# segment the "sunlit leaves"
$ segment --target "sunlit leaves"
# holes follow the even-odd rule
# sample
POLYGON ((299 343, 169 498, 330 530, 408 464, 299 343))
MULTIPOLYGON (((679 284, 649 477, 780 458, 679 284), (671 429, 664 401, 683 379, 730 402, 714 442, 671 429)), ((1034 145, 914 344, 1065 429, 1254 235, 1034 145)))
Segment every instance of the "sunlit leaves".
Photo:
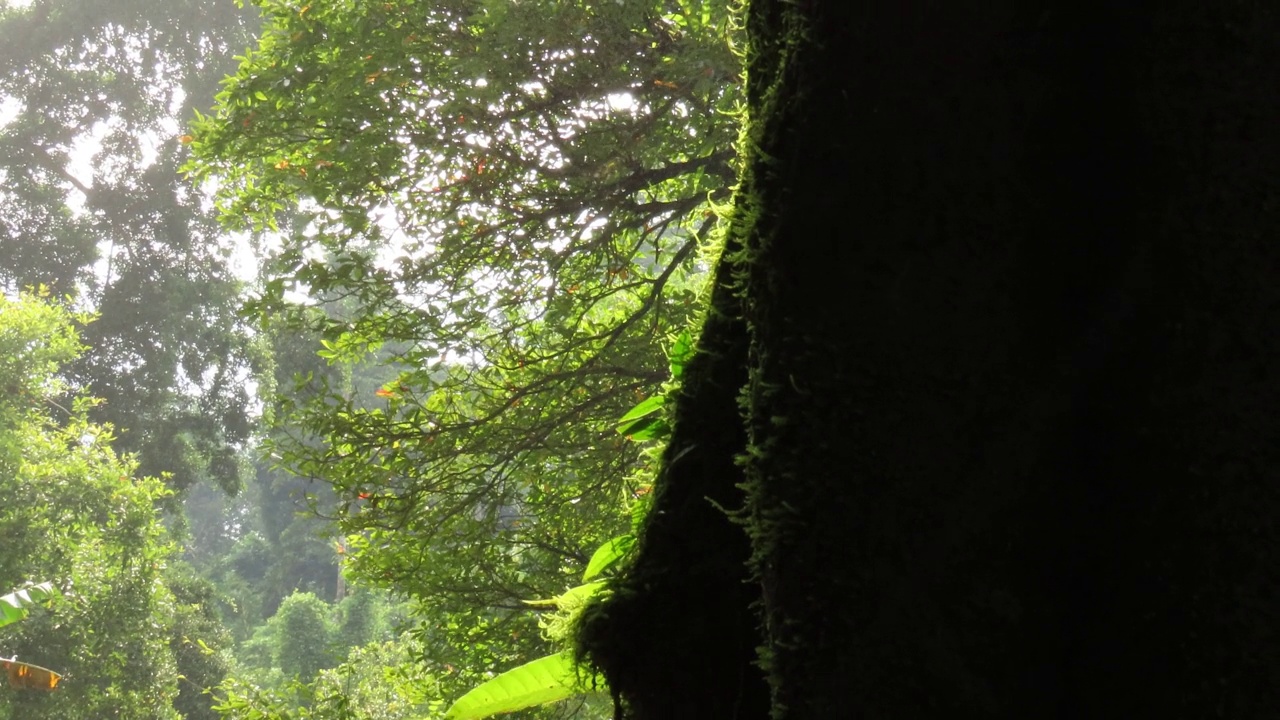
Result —
POLYGON ((456 701, 445 714, 445 720, 474 720, 565 699, 579 693, 584 685, 576 665, 567 653, 543 657, 507 671, 467 693, 456 701))
POLYGON ((584 583, 595 579, 615 565, 632 550, 635 543, 635 537, 631 535, 623 535, 608 541, 595 551, 587 565, 582 577, 584 583))
POLYGON ((29 612, 29 607, 46 601, 56 596, 57 592, 50 582, 32 584, 0 597, 0 627, 24 619, 29 612))
POLYGON ((667 431, 667 424, 661 413, 665 403, 665 396, 657 395, 644 400, 629 411, 619 420, 617 432, 634 440, 644 440, 656 438, 667 431))
MULTIPOLYGON (((738 61, 729 48, 728 11, 721 0, 652 3, 524 2, 349 3, 320 0, 305 5, 263 0, 270 24, 224 87, 214 114, 195 120, 192 177, 214 183, 226 225, 273 235, 265 254, 260 295, 246 310, 266 325, 304 330, 332 373, 312 375, 272 409, 281 427, 269 450, 282 466, 335 488, 337 519, 348 540, 343 566, 357 578, 399 588, 425 602, 443 627, 422 633, 430 653, 487 667, 540 645, 521 598, 546 597, 573 582, 600 542, 626 530, 629 500, 640 492, 640 448, 614 432, 616 420, 670 377, 662 346, 696 314, 701 278, 700 252, 716 220, 708 201, 727 197, 731 183, 738 61)), ((662 415, 653 413, 632 436, 655 432, 662 415)))
MULTIPOLYGON (((77 682, 58 684, 59 692, 31 700, 27 715, 48 717, 101 716, 122 713, 140 717, 170 718, 178 684, 168 637, 173 601, 160 579, 170 551, 155 505, 168 494, 160 481, 136 476, 134 464, 114 453, 112 429, 89 422, 85 415, 93 403, 86 399, 37 395, 8 398, 7 422, 0 429, 0 447, 21 449, 7 458, 0 476, 0 533, 5 539, 5 551, 0 557, 0 583, 11 588, 30 578, 47 578, 50 585, 22 591, 24 597, 0 599, 6 617, 13 617, 13 600, 48 601, 49 607, 6 629, 4 651, 77 678, 77 682)), ((77 345, 69 314, 37 297, 0 300, 0 336, 13 349, 24 349, 14 360, 42 358, 46 361, 0 363, 0 387, 50 388, 59 362, 70 360, 77 345)), ((24 688, 44 676, 35 671, 18 677, 24 688)))

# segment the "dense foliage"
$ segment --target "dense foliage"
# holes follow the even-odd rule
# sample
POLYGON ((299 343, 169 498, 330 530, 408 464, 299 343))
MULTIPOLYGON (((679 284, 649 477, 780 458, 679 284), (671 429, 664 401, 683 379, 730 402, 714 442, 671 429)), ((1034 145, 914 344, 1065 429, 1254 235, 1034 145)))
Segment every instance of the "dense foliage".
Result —
POLYGON ((1275 298, 1275 156, 1264 128, 1274 122, 1277 16, 1265 2, 1191 3, 1021 11, 1005 4, 941 4, 707 0, 119 0, 0 0, 0 593, 0 643, 10 686, 0 693, 0 719, 110 717, 203 720, 469 720, 512 711, 522 718, 830 717, 1034 716, 1050 703, 1067 716, 1267 716, 1280 702, 1274 623, 1276 468, 1275 298), (735 15, 752 37, 740 56, 735 15))
POLYGON ((1 281, 8 292, 36 282, 50 285, 100 317, 81 331, 87 351, 60 366, 67 387, 105 398, 72 409, 114 427, 113 442, 173 492, 156 492, 186 562, 157 562, 164 603, 155 606, 168 657, 178 662, 177 690, 156 701, 188 718, 242 714, 389 717, 438 711, 492 674, 549 652, 547 634, 562 637, 564 618, 525 601, 554 597, 577 582, 597 546, 631 527, 633 500, 647 492, 646 453, 617 432, 618 417, 660 391, 669 374, 664 353, 698 310, 716 203, 729 196, 738 70, 726 0, 674 0, 635 2, 260 3, 244 10, 205 0, 163 4, 39 0, 0 8, 0 32, 21 39, 0 50, 1 281), (264 32, 223 87, 212 114, 200 115, 235 50, 249 43, 260 10, 264 32), (403 667, 391 676, 374 669, 391 660, 403 667), (396 597, 369 594, 368 584, 396 590, 396 597), (192 185, 174 172, 187 159, 192 185), (217 702, 204 691, 222 682, 217 702))
POLYGON ((90 418, 116 426, 120 448, 136 454, 142 473, 159 477, 180 491, 203 481, 232 491, 244 481, 240 454, 250 434, 252 403, 244 384, 256 362, 250 341, 235 313, 240 289, 213 215, 202 208, 202 198, 175 173, 182 149, 174 139, 178 120, 204 104, 225 68, 228 47, 242 46, 250 19, 228 2, 117 2, 37 0, 17 6, 0 5, 0 104, 0 286, 12 291, 42 283, 60 294, 73 293, 100 318, 82 332, 87 352, 62 368, 67 377, 105 401, 89 410, 90 418))
POLYGON ((64 673, 65 679, 53 693, 0 694, 0 717, 27 720, 35 718, 112 717, 178 718, 172 704, 178 693, 178 676, 169 636, 178 609, 162 578, 173 549, 154 506, 169 492, 158 479, 137 476, 135 462, 112 451, 113 429, 90 422, 86 416, 94 401, 76 393, 68 400, 56 375, 60 365, 72 361, 80 350, 73 324, 79 320, 59 305, 30 294, 16 299, 0 298, 0 385, 8 389, 0 397, 0 528, 5 544, 0 560, 0 586, 17 587, 27 581, 48 580, 61 591, 48 612, 36 612, 21 623, 5 628, 0 638, 4 653, 64 673))
POLYGON ((530 580, 569 571, 606 532, 591 525, 614 513, 635 457, 606 426, 665 379, 661 345, 689 316, 695 291, 688 278, 699 239, 710 225, 707 197, 723 197, 730 177, 729 135, 736 61, 728 49, 725 10, 713 4, 460 3, 347 5, 316 2, 302 7, 264 2, 269 22, 262 41, 224 88, 217 113, 195 124, 189 139, 199 161, 191 169, 217 180, 225 216, 233 226, 272 227, 284 207, 302 214, 275 242, 255 308, 269 318, 319 329, 330 360, 355 361, 380 348, 393 376, 384 385, 327 393, 289 408, 281 420, 299 428, 297 439, 275 441, 285 465, 333 484, 347 500, 340 518, 353 539, 353 568, 364 577, 403 583, 404 590, 470 607, 506 605, 560 586, 530 580), (344 297, 341 311, 316 312, 321 303, 344 297), (427 561, 445 553, 449 564, 427 561))
POLYGON ((187 170, 216 189, 226 225, 252 233, 265 260, 253 309, 266 330, 310 337, 311 348, 344 374, 308 369, 275 407, 270 450, 281 466, 332 487, 337 496, 318 504, 346 533, 345 566, 354 578, 395 588, 417 599, 423 621, 415 632, 426 658, 461 669, 449 692, 459 692, 494 671, 545 653, 536 618, 521 601, 555 595, 575 582, 595 547, 628 527, 626 504, 644 485, 638 449, 614 431, 617 419, 667 380, 665 348, 697 312, 714 201, 726 198, 731 181, 738 61, 730 46, 729 12, 724 2, 520 2, 260 4, 267 20, 262 39, 226 82, 214 114, 200 117, 183 139, 195 153, 187 170))

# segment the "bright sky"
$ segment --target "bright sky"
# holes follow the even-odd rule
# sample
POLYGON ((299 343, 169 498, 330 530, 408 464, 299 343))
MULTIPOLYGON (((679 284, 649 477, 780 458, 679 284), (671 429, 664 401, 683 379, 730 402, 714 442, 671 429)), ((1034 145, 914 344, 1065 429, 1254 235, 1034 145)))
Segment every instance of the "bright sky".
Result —
POLYGON ((0 98, 0 128, 2 128, 15 119, 21 111, 22 104, 15 99, 10 97, 0 98))

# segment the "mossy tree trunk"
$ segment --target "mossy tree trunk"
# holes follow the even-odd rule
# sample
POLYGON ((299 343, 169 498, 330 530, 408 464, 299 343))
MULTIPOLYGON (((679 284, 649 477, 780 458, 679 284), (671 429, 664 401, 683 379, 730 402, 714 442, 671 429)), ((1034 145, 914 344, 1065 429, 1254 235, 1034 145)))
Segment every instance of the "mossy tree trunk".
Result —
POLYGON ((964 2, 757 0, 748 6, 750 123, 744 144, 746 171, 699 354, 689 368, 640 554, 609 602, 590 611, 581 631, 583 649, 606 673, 629 718, 1266 717, 1280 705, 1280 240, 1280 6, 1273 2, 964 2))

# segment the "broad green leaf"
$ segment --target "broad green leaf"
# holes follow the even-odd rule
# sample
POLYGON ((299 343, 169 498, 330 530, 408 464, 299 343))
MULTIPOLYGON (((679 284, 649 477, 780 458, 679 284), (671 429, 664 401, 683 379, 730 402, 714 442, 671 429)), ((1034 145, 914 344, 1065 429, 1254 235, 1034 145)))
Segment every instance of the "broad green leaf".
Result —
POLYGON ((663 406, 665 402, 665 395, 655 395, 639 403, 619 419, 618 423, 620 430, 633 421, 653 414, 659 411, 663 406))
POLYGON ((652 416, 639 419, 618 428, 618 432, 634 441, 650 440, 668 435, 670 428, 667 422, 661 416, 652 416))
POLYGON ((628 553, 635 543, 635 537, 631 535, 624 535, 612 539, 603 544, 592 556, 583 575, 583 582, 590 581, 615 564, 628 553))
POLYGON ((456 701, 445 714, 445 720, 474 720, 565 699, 581 692, 577 667, 568 653, 558 653, 529 662, 499 675, 468 692, 456 701))
POLYGON ((43 602, 55 596, 57 592, 50 582, 44 582, 26 587, 9 594, 0 597, 0 626, 7 625, 25 618, 29 612, 28 607, 35 604, 43 602))

